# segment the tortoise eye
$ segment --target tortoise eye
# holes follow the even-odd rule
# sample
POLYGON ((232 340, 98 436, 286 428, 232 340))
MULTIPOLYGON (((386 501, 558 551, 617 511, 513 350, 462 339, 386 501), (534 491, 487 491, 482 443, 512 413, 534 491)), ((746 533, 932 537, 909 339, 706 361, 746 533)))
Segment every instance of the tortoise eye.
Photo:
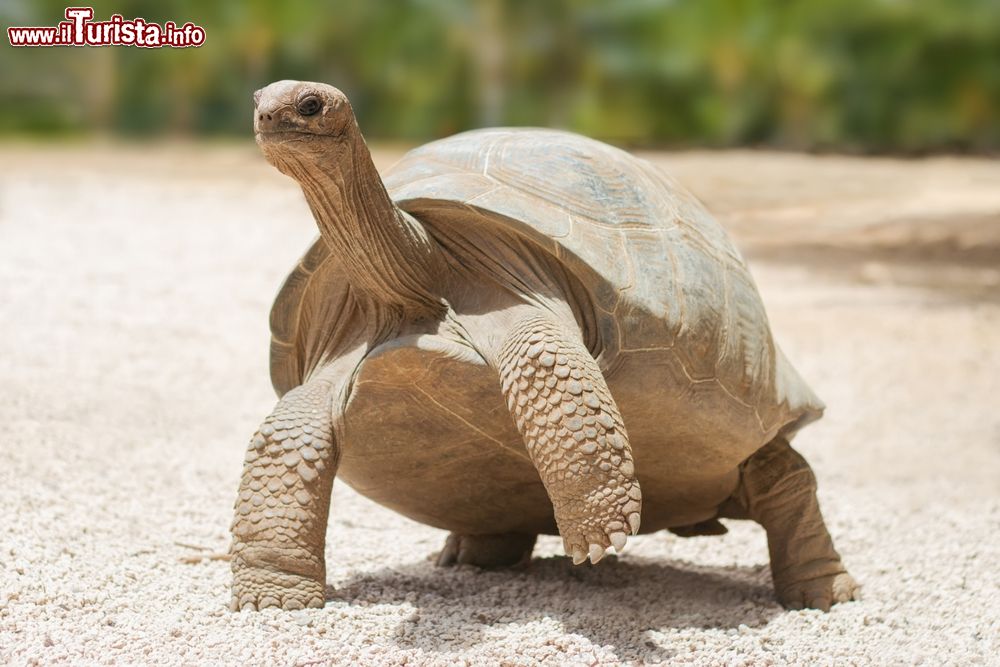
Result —
POLYGON ((321 109, 322 104, 318 97, 310 95, 304 98, 298 102, 297 109, 300 114, 304 116, 310 116, 316 114, 321 109))

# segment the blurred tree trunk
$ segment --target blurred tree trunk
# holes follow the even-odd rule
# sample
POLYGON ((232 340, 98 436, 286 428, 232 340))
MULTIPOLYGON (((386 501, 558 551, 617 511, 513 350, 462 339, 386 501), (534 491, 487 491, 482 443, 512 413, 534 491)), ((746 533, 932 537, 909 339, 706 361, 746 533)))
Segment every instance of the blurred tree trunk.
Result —
POLYGON ((476 3, 475 28, 471 49, 477 82, 477 122, 482 126, 495 126, 502 124, 505 103, 504 94, 507 85, 506 76, 506 56, 503 9, 502 0, 480 0, 476 3))
POLYGON ((80 92, 84 105, 84 113, 88 120, 88 125, 101 134, 111 134, 116 126, 118 79, 118 57, 115 47, 94 48, 74 49, 74 51, 83 51, 79 60, 80 69, 86 74, 80 79, 85 82, 80 92))

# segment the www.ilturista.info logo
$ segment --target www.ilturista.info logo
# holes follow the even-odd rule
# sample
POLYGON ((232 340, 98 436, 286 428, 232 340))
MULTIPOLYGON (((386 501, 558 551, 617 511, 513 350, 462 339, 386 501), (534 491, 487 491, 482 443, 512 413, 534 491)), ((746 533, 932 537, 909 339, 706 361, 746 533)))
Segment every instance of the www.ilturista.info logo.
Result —
POLYGON ((145 48, 171 47, 176 48, 197 47, 203 45, 206 36, 204 28, 189 22, 179 27, 172 20, 162 24, 150 23, 141 18, 126 20, 119 14, 112 15, 109 21, 92 21, 94 10, 90 7, 70 7, 65 10, 65 20, 52 27, 9 27, 7 31, 10 44, 17 47, 88 46, 133 46, 145 48))

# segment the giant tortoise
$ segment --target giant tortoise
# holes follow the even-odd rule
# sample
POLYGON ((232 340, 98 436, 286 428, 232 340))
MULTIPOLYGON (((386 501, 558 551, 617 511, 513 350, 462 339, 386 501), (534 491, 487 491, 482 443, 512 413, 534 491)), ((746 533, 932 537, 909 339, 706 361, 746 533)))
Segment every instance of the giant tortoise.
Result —
POLYGON ((788 442, 802 426, 820 417, 824 407, 777 347, 749 268, 723 229, 694 197, 659 169, 616 148, 571 133, 538 129, 488 129, 468 132, 418 147, 380 177, 344 93, 329 85, 281 80, 255 93, 255 137, 268 162, 299 183, 321 233, 281 287, 271 314, 271 379, 280 400, 249 443, 232 528, 233 609, 318 607, 324 605, 324 549, 332 482, 337 475, 362 495, 417 521, 451 532, 437 563, 499 567, 526 563, 539 534, 559 534, 574 563, 598 562, 610 546, 620 552, 630 535, 666 530, 685 536, 724 533, 720 518, 754 519, 766 530, 776 597, 787 606, 824 608, 856 597, 859 588, 846 571, 820 515, 813 471, 788 442))

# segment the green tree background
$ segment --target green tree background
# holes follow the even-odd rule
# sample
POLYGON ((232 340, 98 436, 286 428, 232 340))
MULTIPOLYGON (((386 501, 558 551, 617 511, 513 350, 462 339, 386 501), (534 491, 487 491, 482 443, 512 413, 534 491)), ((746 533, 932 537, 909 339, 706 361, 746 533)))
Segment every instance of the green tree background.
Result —
MULTIPOLYGON (((350 96, 367 137, 419 141, 475 127, 500 124, 556 126, 632 146, 765 145, 797 149, 879 152, 992 151, 1000 147, 1000 2, 994 0, 373 0, 318 3, 300 0, 231 2, 115 0, 94 2, 96 19, 106 19, 113 13, 155 21, 195 22, 207 30, 207 43, 198 49, 76 48, 12 48, 4 36, 0 57, 0 134, 247 135, 252 91, 279 78, 320 80, 339 86, 350 96)), ((61 19, 66 2, 5 0, 0 5, 1 25, 54 25, 61 19)))

